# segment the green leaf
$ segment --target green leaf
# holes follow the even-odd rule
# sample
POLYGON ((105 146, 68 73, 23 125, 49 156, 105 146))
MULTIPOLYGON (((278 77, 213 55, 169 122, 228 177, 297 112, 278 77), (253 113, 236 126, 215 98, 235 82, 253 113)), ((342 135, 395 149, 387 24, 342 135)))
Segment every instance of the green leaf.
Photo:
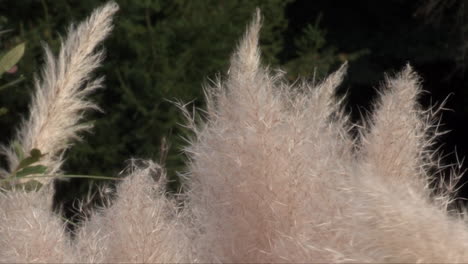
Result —
POLYGON ((20 178, 23 177, 30 175, 39 174, 43 174, 47 171, 47 167, 43 165, 36 165, 34 166, 29 166, 22 169, 16 173, 16 177, 20 178))
POLYGON ((7 52, 0 60, 0 75, 9 70, 18 63, 21 58, 24 54, 25 47, 25 43, 24 42, 20 44, 19 44, 7 52))
POLYGON ((1 86, 0 87, 0 91, 12 86, 13 86, 25 80, 25 77, 24 76, 20 76, 19 78, 15 80, 5 84, 1 86))
POLYGON ((18 141, 14 141, 12 144, 12 145, 19 160, 23 160, 25 156, 25 154, 21 145, 18 141))
POLYGON ((48 177, 60 179, 75 178, 84 178, 96 180, 123 180, 123 178, 106 176, 90 175, 80 175, 54 174, 52 175, 43 175, 27 177, 28 178, 41 178, 45 177, 46 178, 48 177))
POLYGON ((21 160, 17 168, 17 170, 19 170, 24 168, 38 161, 40 159, 36 158, 30 156, 28 157, 27 157, 21 160))
POLYGON ((27 157, 21 160, 17 168, 17 170, 19 170, 32 164, 40 160, 40 158, 44 156, 45 155, 41 153, 40 150, 36 149, 32 149, 30 152, 30 156, 27 157))

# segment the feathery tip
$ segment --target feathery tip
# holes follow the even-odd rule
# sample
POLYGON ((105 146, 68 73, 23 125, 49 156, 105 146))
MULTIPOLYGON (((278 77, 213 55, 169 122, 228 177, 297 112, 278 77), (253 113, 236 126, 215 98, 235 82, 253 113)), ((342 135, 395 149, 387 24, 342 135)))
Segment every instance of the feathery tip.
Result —
POLYGON ((337 88, 342 82, 347 72, 348 67, 348 63, 346 60, 340 67, 338 70, 331 74, 316 87, 317 91, 317 93, 324 97, 325 100, 330 100, 335 94, 337 88))
POLYGON ((243 38, 239 44, 237 51, 234 55, 231 61, 231 69, 234 74, 243 72, 248 73, 252 73, 256 72, 259 67, 260 63, 259 37, 259 33, 261 28, 261 13, 259 8, 257 8, 253 16, 252 21, 248 27, 246 32, 243 38))
POLYGON ((345 75, 346 75, 348 68, 348 63, 346 60, 340 67, 340 68, 330 75, 327 79, 328 80, 333 83, 335 84, 335 89, 343 80, 345 75))
POLYGON ((96 12, 104 12, 113 14, 119 10, 119 7, 117 3, 113 1, 110 1, 108 2, 99 8, 98 8, 96 12))
POLYGON ((387 86, 396 93, 396 95, 401 97, 402 101, 408 98, 412 98, 416 99, 418 95, 421 91, 420 82, 420 78, 419 76, 408 63, 395 77, 391 79, 387 79, 387 86))

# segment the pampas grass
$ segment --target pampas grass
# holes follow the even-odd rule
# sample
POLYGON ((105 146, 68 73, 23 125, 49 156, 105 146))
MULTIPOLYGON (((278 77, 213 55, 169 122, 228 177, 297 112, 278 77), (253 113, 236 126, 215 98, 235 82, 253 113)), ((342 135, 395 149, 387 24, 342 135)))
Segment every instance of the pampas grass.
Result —
MULTIPOLYGON (((59 54, 56 58, 46 45, 45 50, 45 64, 41 74, 41 78, 35 81, 35 91, 30 108, 29 118, 22 123, 13 142, 18 142, 24 153, 28 153, 33 149, 37 149, 46 154, 39 163, 48 167, 48 173, 53 174, 58 172, 61 166, 64 152, 70 147, 72 140, 78 139, 78 132, 91 128, 89 124, 80 123, 84 110, 98 108, 84 98, 102 85, 103 78, 92 79, 91 74, 101 63, 103 56, 102 51, 95 52, 96 46, 103 41, 112 29, 111 20, 113 14, 117 11, 118 7, 115 3, 110 3, 98 9, 85 21, 77 26, 70 26, 68 35, 63 43, 59 54)), ((10 173, 18 166, 19 160, 12 143, 9 147, 3 147, 3 151, 7 158, 10 173)), ((51 178, 43 178, 38 181, 48 182, 51 178)))
POLYGON ((117 197, 111 206, 107 208, 102 208, 98 214, 92 217, 90 221, 86 222, 77 235, 77 251, 80 257, 79 262, 102 263, 116 263, 120 262, 131 263, 181 263, 190 261, 189 245, 187 228, 184 224, 184 213, 175 204, 172 200, 166 197, 165 188, 165 172, 160 166, 148 161, 146 165, 130 165, 130 173, 117 188, 117 197))
POLYGON ((51 211, 52 203, 50 193, 52 191, 45 188, 39 192, 26 192, 20 191, 0 193, 0 263, 58 263, 73 262, 73 257, 68 237, 65 231, 65 225, 61 219, 51 211))
POLYGON ((355 168, 356 175, 353 188, 349 195, 353 201, 347 213, 349 229, 360 230, 354 234, 355 248, 360 250, 352 253, 370 255, 375 262, 423 263, 430 262, 446 263, 467 262, 468 255, 464 249, 468 244, 467 223, 458 215, 448 215, 447 206, 451 201, 450 190, 443 191, 441 196, 436 194, 429 188, 429 183, 434 176, 430 171, 438 171, 438 163, 429 148, 437 131, 432 122, 433 117, 430 111, 423 111, 417 103, 417 98, 421 90, 418 77, 408 65, 403 71, 387 81, 385 85, 387 89, 382 92, 371 122, 370 132, 363 132, 362 147, 355 168))
POLYGON ((429 184, 441 168, 431 148, 433 137, 437 134, 430 111, 423 111, 417 102, 420 91, 418 78, 409 66, 396 76, 388 79, 377 103, 374 114, 364 127, 356 128, 361 136, 358 140, 350 135, 349 130, 352 126, 333 94, 343 77, 345 66, 315 87, 307 83, 300 84, 296 93, 278 75, 261 66, 258 45, 259 18, 258 13, 232 59, 227 79, 208 89, 207 121, 195 130, 196 136, 187 150, 191 160, 188 177, 190 209, 194 211, 201 231, 195 244, 195 251, 203 262, 456 262, 467 261, 464 251, 467 240, 467 226, 460 217, 449 216, 447 209, 451 196, 434 196, 429 184))
POLYGON ((189 194, 190 206, 196 215, 197 224, 203 231, 195 244, 202 262, 263 262, 326 261, 325 255, 334 253, 326 247, 333 246, 339 240, 330 228, 333 218, 344 204, 339 193, 344 162, 351 160, 351 146, 346 145, 345 128, 340 126, 344 117, 338 114, 331 117, 338 105, 333 96, 333 91, 343 77, 345 66, 315 88, 305 82, 301 87, 302 92, 294 93, 278 74, 272 73, 260 65, 260 56, 258 48, 258 35, 260 27, 260 17, 258 12, 233 57, 226 82, 208 89, 208 120, 196 134, 196 138, 187 150, 192 160, 189 170, 190 190, 189 194))
MULTIPOLYGON (((284 73, 263 66, 258 45, 261 18, 258 10, 231 60, 228 74, 206 89, 207 101, 204 122, 196 123, 189 111, 183 110, 194 135, 185 148, 189 163, 185 175, 186 193, 180 194, 183 206, 166 193, 164 168, 148 160, 139 165, 132 163, 116 190, 115 198, 84 221, 71 237, 66 233, 63 222, 51 211, 52 188, 50 184, 32 192, 21 189, 5 190, 0 196, 0 260, 7 262, 73 262, 96 263, 121 262, 143 263, 166 262, 227 262, 231 263, 264 262, 337 262, 431 262, 448 263, 468 261, 468 226, 461 214, 447 211, 453 199, 450 188, 435 190, 430 183, 439 176, 442 166, 433 147, 434 138, 438 135, 435 111, 423 109, 417 102, 421 90, 419 78, 409 65, 393 77, 388 77, 381 90, 372 115, 361 124, 352 124, 335 93, 346 73, 347 63, 320 83, 298 82, 291 86, 283 77, 284 73), (354 128, 358 134, 349 133, 354 128)), ((50 172, 58 171, 65 151, 78 132, 89 127, 79 123, 82 111, 96 107, 85 100, 85 96, 100 85, 101 79, 90 81, 89 73, 100 63, 101 53, 93 53, 93 49, 111 30, 110 17, 118 8, 111 2, 99 9, 85 22, 72 29, 56 60, 46 48, 47 60, 41 81, 37 82, 30 118, 23 123, 16 138, 25 152, 37 148, 48 155, 39 162, 47 165, 50 172)), ((11 147, 6 149, 11 171, 19 162, 11 147)), ((451 187, 461 175, 454 173, 447 184, 451 187)))
MULTIPOLYGON (((76 27, 72 26, 57 58, 52 55, 49 48, 45 48, 46 60, 41 79, 35 82, 35 92, 30 108, 30 117, 21 124, 16 137, 8 147, 3 147, 3 151, 9 164, 9 168, 3 170, 4 177, 12 173, 20 162, 14 143, 18 143, 23 152, 27 153, 33 149, 38 149, 46 155, 38 162, 48 167, 48 173, 53 174, 60 170, 64 151, 69 147, 72 139, 76 139, 79 131, 89 128, 89 126, 78 122, 82 119, 83 110, 97 107, 85 100, 85 96, 100 86, 103 79, 92 80, 90 74, 99 65, 102 58, 102 52, 94 52, 95 47, 107 36, 111 29, 111 18, 118 8, 116 4, 112 2, 98 9, 85 21, 76 27)), ((59 216, 52 212, 52 198, 54 193, 51 178, 36 178, 45 185, 39 190, 27 191, 23 188, 15 188, 9 191, 0 189, 0 261, 7 263, 27 263, 31 262, 46 263, 53 263, 76 262, 75 257, 72 253, 71 242, 65 231, 65 224, 59 216)))

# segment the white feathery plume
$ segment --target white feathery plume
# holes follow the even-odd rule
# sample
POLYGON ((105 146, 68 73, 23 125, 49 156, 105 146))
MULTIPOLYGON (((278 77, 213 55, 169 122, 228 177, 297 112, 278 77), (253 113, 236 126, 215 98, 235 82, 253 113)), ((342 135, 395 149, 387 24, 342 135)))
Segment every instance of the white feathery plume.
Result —
MULTIPOLYGON (((63 43, 58 57, 54 57, 49 48, 45 46, 45 64, 40 78, 35 83, 35 91, 30 108, 30 115, 21 125, 13 142, 18 142, 25 154, 34 149, 38 149, 46 155, 40 160, 41 164, 47 166, 50 174, 56 173, 60 169, 64 151, 70 147, 72 140, 79 139, 78 132, 90 128, 89 124, 80 123, 84 110, 98 107, 84 98, 90 93, 101 86, 103 78, 93 79, 90 74, 100 65, 103 55, 102 51, 95 52, 95 48, 106 38, 112 28, 112 16, 119 8, 114 2, 110 2, 100 8, 96 9, 88 19, 77 26, 71 26, 66 39, 63 43)), ((10 172, 16 168, 19 162, 13 146, 3 147, 3 151, 7 158, 10 172)), ((48 182, 43 178, 42 182, 48 182)))
POLYGON ((427 112, 423 111, 417 101, 421 91, 418 78, 409 65, 395 78, 387 79, 386 85, 388 89, 383 91, 380 96, 379 101, 375 104, 376 108, 370 122, 369 133, 363 132, 362 137, 363 146, 361 153, 364 162, 370 165, 369 172, 380 176, 391 185, 407 184, 416 190, 429 190, 426 186, 429 180, 425 171, 432 166, 429 147, 433 144, 429 137, 432 119, 427 112))
POLYGON ((267 195, 272 193, 268 190, 271 180, 267 164, 268 160, 262 161, 268 150, 262 141, 270 141, 273 135, 272 130, 278 126, 283 116, 279 97, 272 87, 274 82, 265 70, 260 68, 260 58, 258 48, 258 34, 260 27, 260 16, 258 12, 232 59, 227 80, 219 87, 209 88, 207 94, 213 97, 207 98, 209 118, 201 129, 196 131, 196 140, 186 149, 192 161, 188 177, 190 187, 188 204, 194 212, 196 225, 200 230, 200 234, 194 242, 197 258, 202 262, 262 262, 268 259, 262 252, 269 254, 272 229, 268 222, 273 216, 269 208, 267 195))
POLYGON ((466 262, 468 258, 466 250, 468 243, 467 223, 458 216, 449 215, 446 208, 451 197, 431 195, 429 184, 432 176, 430 170, 438 171, 437 163, 432 161, 429 148, 432 144, 431 130, 434 129, 430 120, 433 119, 428 112, 422 110, 416 101, 421 91, 418 78, 408 65, 401 73, 386 82, 387 89, 382 92, 371 122, 371 126, 369 132, 363 132, 362 148, 355 169, 356 177, 350 192, 351 206, 346 213, 349 221, 344 222, 343 227, 354 233, 354 250, 349 255, 367 254, 376 262, 421 263, 429 262, 446 263, 466 262))
POLYGON ((188 178, 190 187, 188 207, 194 212, 196 225, 201 231, 194 245, 197 258, 203 262, 287 262, 328 261, 342 257, 336 250, 348 246, 345 239, 339 237, 334 230, 333 219, 339 216, 345 201, 340 195, 340 189, 344 185, 345 163, 351 161, 353 143, 347 134, 345 116, 341 114, 339 104, 333 97, 334 91, 343 77, 345 66, 315 88, 305 83, 302 88, 312 94, 294 94, 280 76, 271 74, 267 69, 261 67, 258 40, 260 25, 260 15, 258 11, 233 57, 226 81, 208 89, 208 120, 199 128, 195 128, 196 137, 187 149, 191 161, 188 178))
POLYGON ((52 191, 47 189, 51 186, 44 186, 42 190, 38 192, 29 192, 19 191, 0 193, 0 263, 57 263, 74 262, 74 258, 69 238, 65 230, 65 225, 61 219, 51 211, 52 203, 50 192, 52 191))
MULTIPOLYGON (((93 53, 95 48, 111 30, 111 16, 119 9, 115 3, 111 2, 96 10, 85 22, 70 28, 67 40, 62 44, 62 48, 58 57, 54 58, 48 48, 46 48, 46 60, 41 80, 36 81, 35 93, 30 108, 30 117, 22 123, 15 140, 21 146, 26 153, 35 148, 39 149, 47 155, 39 162, 49 168, 49 173, 53 173, 59 170, 63 153, 70 144, 70 140, 76 138, 79 131, 89 127, 79 123, 83 110, 96 107, 85 100, 85 96, 95 89, 100 86, 101 79, 92 81, 89 75, 100 63, 102 56, 101 52, 93 53)), ((70 238, 65 229, 65 223, 52 211, 53 187, 50 180, 38 180, 46 184, 39 190, 28 191, 24 188, 18 187, 11 190, 0 190, 0 262, 11 263, 53 263, 76 262, 77 258, 72 250, 70 238)), ((10 173, 17 167, 19 161, 13 146, 3 148, 10 166, 10 173)))
POLYGON ((76 239, 76 251, 79 256, 79 262, 94 263, 115 263, 119 262, 132 263, 177 263, 190 262, 190 249, 187 229, 183 219, 184 213, 181 208, 177 207, 175 202, 165 196, 165 172, 160 166, 148 161, 147 165, 139 167, 132 165, 130 173, 117 188, 117 197, 111 206, 102 209, 88 221, 84 225, 78 233, 76 239))

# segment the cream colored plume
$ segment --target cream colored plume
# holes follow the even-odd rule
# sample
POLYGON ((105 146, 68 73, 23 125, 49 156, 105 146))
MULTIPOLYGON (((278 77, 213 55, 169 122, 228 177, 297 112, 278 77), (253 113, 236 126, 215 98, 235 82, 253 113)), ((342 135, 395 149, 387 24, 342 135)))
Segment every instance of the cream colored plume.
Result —
POLYGON ((88 221, 84 225, 78 233, 76 239, 76 251, 79 256, 79 262, 94 263, 116 263, 120 262, 131 263, 185 263, 190 262, 189 232, 184 222, 184 211, 176 206, 175 201, 165 196, 165 171, 159 166, 151 162, 144 166, 131 166, 131 172, 117 188, 117 197, 111 206, 102 209, 88 221))
MULTIPOLYGON (((79 138, 78 132, 91 128, 89 124, 80 123, 85 110, 98 108, 94 104, 86 100, 86 96, 102 85, 102 78, 93 79, 90 74, 100 65, 104 54, 100 51, 96 52, 95 48, 107 37, 112 28, 112 16, 119 9, 115 3, 111 2, 96 10, 86 21, 76 26, 71 26, 66 39, 62 44, 60 52, 56 58, 52 53, 49 48, 45 46, 45 64, 40 77, 35 83, 35 90, 30 107, 29 117, 22 123, 13 142, 18 142, 25 154, 35 148, 46 154, 40 161, 40 164, 47 166, 50 174, 56 173, 61 167, 64 152, 70 147, 73 141, 79 138)), ((2 148, 8 159, 10 173, 16 168, 19 162, 13 146, 2 148)), ((49 180, 42 179, 42 183, 49 180)))
POLYGON ((196 135, 187 150, 190 160, 188 183, 190 187, 188 206, 193 213, 199 233, 194 242, 196 259, 202 262, 288 262, 293 263, 328 262, 460 262, 468 260, 464 252, 468 241, 468 231, 465 222, 456 216, 450 216, 446 210, 451 197, 431 195, 429 183, 435 175, 430 172, 440 170, 431 150, 433 134, 432 116, 418 105, 419 81, 409 66, 394 78, 389 78, 368 127, 358 129, 362 136, 358 141, 348 132, 352 126, 334 94, 344 75, 345 65, 317 86, 307 83, 299 83, 299 92, 293 92, 280 75, 273 74, 261 65, 258 43, 260 19, 258 12, 231 60, 231 65, 226 79, 207 89, 207 121, 194 130, 196 135))
POLYGON ((447 212, 447 205, 453 197, 435 195, 429 187, 434 172, 439 171, 438 162, 433 162, 430 148, 436 128, 432 125, 430 112, 423 111, 417 102, 421 90, 418 77, 408 65, 404 70, 395 77, 388 79, 378 102, 368 131, 363 131, 362 148, 353 171, 356 175, 353 185, 349 189, 350 208, 345 211, 346 220, 342 228, 353 234, 354 247, 352 252, 348 252, 349 256, 369 255, 374 262, 413 263, 455 263, 468 261, 468 230, 466 221, 459 215, 447 212))
POLYGON ((303 82, 301 92, 294 94, 281 75, 273 74, 261 66, 258 43, 260 24, 260 15, 258 11, 233 57, 227 78, 216 86, 208 89, 208 120, 196 131, 196 137, 187 151, 191 159, 188 178, 190 188, 188 205, 195 215, 196 225, 201 231, 194 243, 197 259, 203 262, 290 262, 329 261, 341 258, 335 251, 348 247, 346 238, 339 237, 335 220, 346 205, 346 201, 340 193, 345 184, 345 169, 352 159, 351 151, 353 144, 347 135, 346 117, 341 114, 339 104, 334 97, 334 91, 343 78, 345 66, 316 87, 303 82))
POLYGON ((70 246, 71 242, 65 230, 65 225, 61 219, 51 211, 52 205, 51 196, 47 193, 51 190, 45 190, 49 187, 44 187, 42 191, 38 192, 27 192, 19 191, 3 193, 0 192, 0 263, 59 263, 74 262, 73 252, 70 246))
MULTIPOLYGON (((85 96, 100 86, 101 80, 90 80, 90 73, 99 65, 102 58, 102 53, 93 51, 98 44, 106 37, 111 28, 111 18, 118 8, 116 4, 111 2, 98 9, 84 22, 75 27, 71 27, 67 37, 57 58, 54 58, 49 49, 46 48, 46 62, 42 73, 41 80, 36 81, 35 92, 30 108, 30 117, 23 122, 14 141, 18 142, 26 153, 35 148, 39 149, 47 155, 38 162, 49 167, 48 173, 53 173, 60 169, 63 152, 69 147, 72 140, 77 138, 77 133, 89 126, 79 123, 85 109, 97 107, 85 100, 85 96)), ((70 235, 66 230, 65 222, 52 209, 54 190, 52 184, 45 184, 40 190, 27 190, 20 187, 9 190, 0 189, 0 263, 76 263, 78 259, 71 245, 70 235)), ((7 175, 17 167, 19 161, 13 145, 4 148, 10 168, 2 172, 7 175)), ((50 180, 38 180, 44 183, 50 183, 50 180)))

